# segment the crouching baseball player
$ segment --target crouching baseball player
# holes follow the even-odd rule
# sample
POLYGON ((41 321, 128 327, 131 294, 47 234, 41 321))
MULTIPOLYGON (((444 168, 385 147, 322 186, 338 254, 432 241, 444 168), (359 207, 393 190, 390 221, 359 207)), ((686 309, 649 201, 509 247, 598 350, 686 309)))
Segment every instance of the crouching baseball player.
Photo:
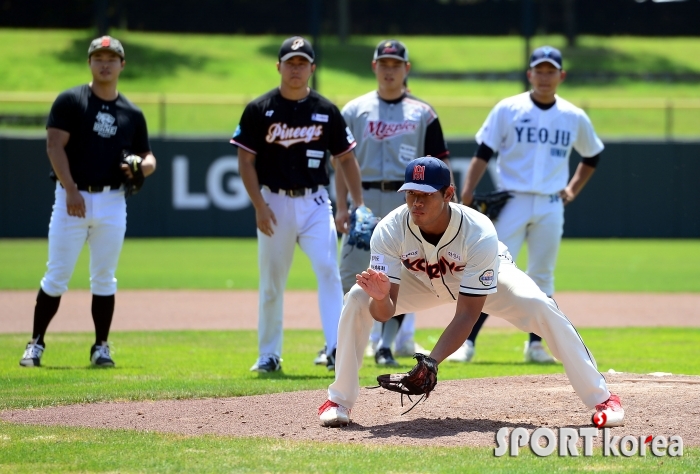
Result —
POLYGON ((610 393, 593 357, 568 319, 525 273, 517 268, 504 245, 499 242, 494 226, 488 218, 473 209, 451 202, 455 191, 447 166, 439 158, 423 157, 411 161, 406 168, 404 185, 398 190, 406 194, 406 203, 383 218, 376 228, 371 240, 371 267, 356 276, 357 283, 347 295, 340 318, 334 383, 328 387, 328 400, 318 409, 322 426, 335 427, 349 424, 351 411, 359 394, 359 372, 370 331, 375 320, 383 322, 397 314, 418 311, 456 301, 456 311, 453 319, 443 332, 431 354, 430 364, 433 369, 464 342, 482 311, 505 319, 521 330, 539 334, 545 339, 554 355, 562 362, 572 386, 587 407, 596 409, 597 426, 620 426, 625 414, 618 396, 610 393))

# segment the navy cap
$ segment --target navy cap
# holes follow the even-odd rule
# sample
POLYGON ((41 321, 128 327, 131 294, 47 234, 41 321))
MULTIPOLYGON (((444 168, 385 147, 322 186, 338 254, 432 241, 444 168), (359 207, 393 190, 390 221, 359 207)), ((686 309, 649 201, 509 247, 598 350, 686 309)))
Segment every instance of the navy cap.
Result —
POLYGON ((412 160, 408 164, 405 173, 405 182, 398 192, 410 190, 419 191, 429 193, 436 192, 445 187, 451 185, 450 171, 446 164, 441 160, 433 157, 423 157, 412 160))
POLYGON ((91 43, 88 50, 88 58, 94 53, 98 51, 110 51, 115 53, 124 59, 125 55, 123 47, 120 41, 110 36, 102 36, 102 37, 94 39, 91 43))
POLYGON ((408 51, 404 44, 397 40, 390 39, 381 41, 377 46, 375 50, 373 59, 376 60, 382 58, 392 58, 407 62, 408 62, 408 51))
POLYGON ((534 50, 531 56, 530 63, 530 67, 534 67, 544 62, 548 62, 554 66, 558 69, 562 69, 563 63, 561 52, 557 49, 549 46, 544 46, 538 48, 534 50))
POLYGON ((295 56, 300 56, 304 57, 312 63, 314 62, 315 56, 314 51, 310 42, 301 36, 295 36, 287 39, 283 42, 280 48, 278 58, 281 63, 295 56))

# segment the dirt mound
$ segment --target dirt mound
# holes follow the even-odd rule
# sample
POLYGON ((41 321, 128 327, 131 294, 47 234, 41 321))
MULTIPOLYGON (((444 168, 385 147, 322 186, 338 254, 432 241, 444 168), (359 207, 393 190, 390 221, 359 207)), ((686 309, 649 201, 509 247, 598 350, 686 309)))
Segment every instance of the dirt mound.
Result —
MULTIPOLYGON (((422 402, 406 415, 401 415, 410 405, 401 408, 400 395, 381 389, 362 389, 360 398, 352 413, 352 422, 348 427, 333 429, 320 427, 316 410, 326 399, 326 390, 318 390, 232 398, 83 404, 28 410, 10 410, 0 413, 0 419, 15 423, 143 430, 191 435, 210 434, 232 436, 286 437, 301 440, 379 444, 454 446, 495 446, 495 433, 502 427, 524 427, 528 429, 590 426, 591 411, 576 396, 564 374, 441 381, 429 399, 422 402)), ((611 429, 614 436, 681 435, 685 446, 700 446, 700 407, 696 404, 700 396, 700 377, 668 375, 663 377, 647 375, 617 373, 606 375, 611 391, 620 395, 626 413, 625 426, 611 429)), ((601 437, 594 439, 594 445, 600 445, 601 437)))

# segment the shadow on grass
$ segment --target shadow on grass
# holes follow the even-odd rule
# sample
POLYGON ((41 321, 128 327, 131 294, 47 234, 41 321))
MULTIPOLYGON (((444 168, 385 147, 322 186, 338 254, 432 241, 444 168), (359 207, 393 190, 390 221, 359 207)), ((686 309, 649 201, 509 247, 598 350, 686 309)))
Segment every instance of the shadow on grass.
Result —
MULTIPOLYGON (((210 59, 207 55, 187 54, 182 54, 166 49, 135 43, 124 44, 127 65, 121 75, 121 79, 130 79, 171 77, 179 69, 185 69, 195 71, 202 71, 210 59), (131 63, 135 67, 128 67, 131 63)), ((57 55, 60 61, 71 63, 86 64, 87 58, 87 52, 92 36, 87 34, 83 37, 73 40, 69 47, 57 55)))

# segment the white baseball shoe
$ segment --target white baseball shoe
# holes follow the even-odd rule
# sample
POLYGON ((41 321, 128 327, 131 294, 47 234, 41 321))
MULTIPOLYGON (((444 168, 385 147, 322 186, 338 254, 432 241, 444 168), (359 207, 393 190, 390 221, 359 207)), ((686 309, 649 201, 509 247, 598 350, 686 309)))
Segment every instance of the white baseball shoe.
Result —
POLYGON ((20 366, 29 367, 40 367, 40 360, 44 351, 45 347, 36 343, 36 340, 33 340, 28 343, 27 344, 22 358, 19 362, 20 366))
POLYGON ((452 354, 444 359, 453 362, 470 362, 475 354, 475 349, 472 340, 466 340, 463 345, 452 354))
POLYGON ((401 357, 412 357, 416 353, 421 353, 426 355, 430 355, 430 351, 422 347, 422 346, 411 339, 410 339, 395 347, 394 356, 401 357))
POLYGON ((347 426, 350 422, 350 414, 351 410, 328 399, 318 410, 319 418, 322 426, 327 427, 336 427, 347 426))
POLYGON ((597 428, 611 427, 615 427, 624 425, 624 411, 619 396, 611 394, 609 398, 602 403, 595 406, 596 412, 592 417, 592 422, 597 428))
POLYGON ((556 359, 549 354, 544 347, 540 341, 531 342, 527 341, 525 342, 524 357, 525 362, 538 363, 542 364, 555 363, 556 359))
POLYGON ((317 356, 314 360, 314 364, 317 365, 327 365, 327 362, 326 347, 324 344, 324 346, 319 352, 318 350, 317 356))

